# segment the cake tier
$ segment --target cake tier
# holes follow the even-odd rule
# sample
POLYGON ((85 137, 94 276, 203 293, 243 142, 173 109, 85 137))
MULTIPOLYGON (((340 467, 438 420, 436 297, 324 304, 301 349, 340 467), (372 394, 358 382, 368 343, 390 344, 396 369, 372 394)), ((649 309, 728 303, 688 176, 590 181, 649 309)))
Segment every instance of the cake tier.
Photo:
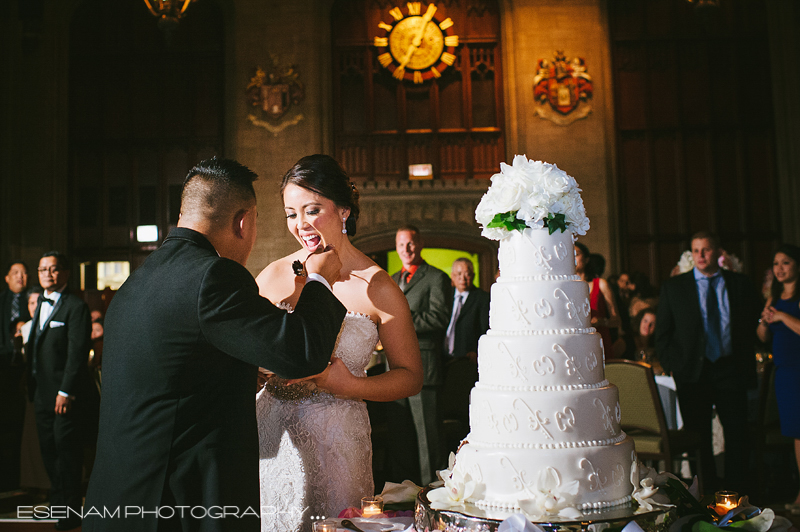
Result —
POLYGON ((478 444, 508 444, 527 449, 566 448, 602 445, 608 445, 620 441, 624 436, 620 428, 621 415, 618 391, 614 385, 574 390, 544 391, 523 391, 506 387, 488 387, 480 382, 471 391, 470 412, 470 442, 478 444))
POLYGON ((500 241, 499 252, 499 264, 501 275, 509 279, 522 276, 551 275, 570 275, 575 274, 575 261, 573 235, 571 231, 562 232, 558 230, 550 236, 547 229, 536 229, 528 228, 523 231, 511 231, 510 236, 500 241))
POLYGON ((599 383, 604 380, 603 362, 604 358, 601 338, 599 334, 589 330, 581 334, 505 335, 490 330, 480 338, 478 346, 478 358, 480 383, 491 386, 502 386, 525 387, 532 389, 547 389, 572 388, 599 383))
POLYGON ((490 319, 490 328, 496 331, 534 331, 540 333, 569 333, 576 329, 584 329, 590 327, 589 285, 580 279, 560 280, 537 280, 507 281, 501 276, 491 288, 490 319))
POLYGON ((470 475, 477 484, 473 497, 468 501, 478 506, 519 509, 518 500, 535 499, 541 473, 547 468, 554 470, 559 480, 558 488, 563 488, 576 479, 579 483, 578 494, 572 498, 569 505, 581 509, 609 507, 629 502, 633 487, 630 480, 630 471, 635 456, 633 440, 628 436, 614 445, 578 448, 537 450, 534 454, 528 449, 498 444, 487 446, 470 443, 463 444, 457 455, 454 470, 470 475))

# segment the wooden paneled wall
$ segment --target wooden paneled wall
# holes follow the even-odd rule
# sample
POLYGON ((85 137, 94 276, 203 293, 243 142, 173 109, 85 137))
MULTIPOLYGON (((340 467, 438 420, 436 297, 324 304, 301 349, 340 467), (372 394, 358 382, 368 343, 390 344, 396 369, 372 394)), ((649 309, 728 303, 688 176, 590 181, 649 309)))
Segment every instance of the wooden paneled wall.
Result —
POLYGON ((684 0, 614 0, 608 1, 615 98, 622 268, 647 273, 656 286, 664 280, 688 246, 692 233, 707 229, 719 234, 724 248, 742 259, 746 272, 759 284, 771 262, 771 252, 781 237, 778 207, 775 137, 766 13, 763 0, 719 1, 720 8, 697 9, 684 0))
POLYGON ((417 84, 397 81, 378 61, 373 39, 382 21, 390 20, 389 10, 396 6, 406 10, 407 2, 380 0, 337 0, 332 8, 334 136, 335 156, 352 177, 379 180, 407 179, 409 164, 431 163, 435 179, 488 178, 496 172, 498 162, 505 158, 500 26, 499 10, 495 0, 438 1, 436 15, 441 20, 450 18, 459 41, 454 64, 445 70, 440 78, 417 84))
POLYGON ((213 2, 197 2, 167 40, 152 17, 139 2, 85 2, 74 15, 70 35, 69 137, 70 183, 70 246, 78 263, 99 260, 131 260, 133 270, 156 245, 136 242, 135 227, 141 224, 158 225, 160 241, 177 223, 180 205, 180 190, 186 173, 197 161, 223 153, 223 26, 221 9, 213 2))

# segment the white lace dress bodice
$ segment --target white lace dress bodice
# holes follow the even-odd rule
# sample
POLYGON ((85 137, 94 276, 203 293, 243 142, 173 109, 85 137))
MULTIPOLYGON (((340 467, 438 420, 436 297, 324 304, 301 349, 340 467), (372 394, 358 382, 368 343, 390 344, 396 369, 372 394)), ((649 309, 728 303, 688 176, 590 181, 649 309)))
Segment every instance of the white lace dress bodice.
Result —
MULTIPOLYGON (((363 401, 337 397, 319 389, 312 383, 301 383, 287 387, 279 377, 273 377, 256 397, 260 455, 259 467, 260 475, 262 531, 311 531, 313 521, 326 517, 336 517, 345 507, 360 507, 360 497, 373 494, 371 431, 366 405, 363 401)), ((365 315, 347 312, 334 352, 356 377, 366 377, 365 370, 378 340, 377 326, 365 315)))

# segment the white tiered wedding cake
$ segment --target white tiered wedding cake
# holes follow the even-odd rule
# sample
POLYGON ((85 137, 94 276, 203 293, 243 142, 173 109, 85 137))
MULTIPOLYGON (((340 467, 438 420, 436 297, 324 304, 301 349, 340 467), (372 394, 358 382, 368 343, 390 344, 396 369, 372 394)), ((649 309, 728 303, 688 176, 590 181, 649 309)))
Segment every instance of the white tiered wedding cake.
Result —
POLYGON ((584 511, 624 504, 632 498, 631 468, 635 458, 633 441, 620 428, 621 414, 617 389, 604 378, 604 355, 600 336, 590 325, 589 285, 576 276, 573 233, 585 234, 588 224, 576 182, 556 166, 516 157, 513 166, 503 165, 475 214, 486 236, 500 240, 500 276, 491 289, 490 330, 480 339, 478 352, 479 380, 471 392, 470 432, 444 476, 445 487, 428 494, 434 507, 442 508, 466 502, 487 509, 523 511, 533 519, 554 517, 579 518, 584 511))

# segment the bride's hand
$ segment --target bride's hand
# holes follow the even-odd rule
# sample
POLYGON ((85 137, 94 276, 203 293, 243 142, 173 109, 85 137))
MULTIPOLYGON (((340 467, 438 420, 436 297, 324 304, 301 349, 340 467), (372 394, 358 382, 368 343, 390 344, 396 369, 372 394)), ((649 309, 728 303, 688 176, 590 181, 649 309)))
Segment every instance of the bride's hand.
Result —
POLYGON ((306 378, 317 385, 317 387, 325 390, 335 395, 350 397, 354 397, 351 385, 357 378, 352 374, 342 360, 336 357, 333 357, 329 366, 321 374, 306 378))

